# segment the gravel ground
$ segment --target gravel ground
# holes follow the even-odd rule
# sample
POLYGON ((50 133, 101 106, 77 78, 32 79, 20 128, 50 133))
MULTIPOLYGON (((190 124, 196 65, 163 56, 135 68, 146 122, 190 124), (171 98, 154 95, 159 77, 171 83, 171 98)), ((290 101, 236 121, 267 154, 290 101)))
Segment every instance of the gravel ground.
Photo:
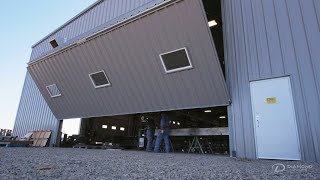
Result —
POLYGON ((159 154, 136 151, 106 150, 96 150, 57 148, 0 148, 0 180, 11 179, 320 179, 320 165, 293 161, 259 160, 251 160, 232 158, 225 156, 210 155, 184 154, 177 153, 173 154, 159 154), (277 163, 284 164, 278 166, 277 170, 282 172, 277 172, 271 167, 277 163))

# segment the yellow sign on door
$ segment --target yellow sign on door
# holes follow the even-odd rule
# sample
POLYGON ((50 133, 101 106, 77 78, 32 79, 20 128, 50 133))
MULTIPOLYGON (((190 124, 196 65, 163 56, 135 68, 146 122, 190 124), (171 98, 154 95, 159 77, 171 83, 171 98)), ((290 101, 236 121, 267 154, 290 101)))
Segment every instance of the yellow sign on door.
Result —
POLYGON ((269 104, 276 104, 277 102, 277 98, 275 97, 269 97, 271 98, 266 98, 266 103, 269 104))

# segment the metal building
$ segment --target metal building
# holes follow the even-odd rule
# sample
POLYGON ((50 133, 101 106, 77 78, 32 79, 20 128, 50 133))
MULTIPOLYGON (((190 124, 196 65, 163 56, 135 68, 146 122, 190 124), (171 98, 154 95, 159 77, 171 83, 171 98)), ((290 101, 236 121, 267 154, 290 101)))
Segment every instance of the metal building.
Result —
POLYGON ((320 162, 320 50, 320 3, 316 0, 224 0, 131 0, 100 0, 34 45, 28 67, 28 71, 13 132, 17 135, 22 135, 29 129, 51 129, 54 133, 51 144, 55 144, 60 120, 71 118, 84 118, 187 109, 228 106, 228 120, 230 156, 253 158, 284 159, 320 162), (222 18, 217 23, 223 31, 223 37, 215 36, 214 30, 208 25, 208 21, 217 16, 222 18), (212 16, 206 9, 210 8, 215 12, 212 16))
POLYGON ((56 142, 57 134, 59 126, 59 121, 57 120, 42 96, 35 83, 28 72, 27 72, 22 93, 15 122, 13 133, 16 136, 22 137, 30 131, 37 130, 50 130, 53 132, 50 144, 55 146, 56 142))

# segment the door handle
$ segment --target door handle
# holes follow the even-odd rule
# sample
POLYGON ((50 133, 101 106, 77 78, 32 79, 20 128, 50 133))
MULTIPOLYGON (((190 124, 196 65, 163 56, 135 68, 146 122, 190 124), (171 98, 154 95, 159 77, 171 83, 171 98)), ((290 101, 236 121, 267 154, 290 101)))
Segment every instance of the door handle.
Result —
POLYGON ((256 115, 256 119, 255 117, 257 126, 258 128, 260 125, 260 116, 258 115, 256 115))

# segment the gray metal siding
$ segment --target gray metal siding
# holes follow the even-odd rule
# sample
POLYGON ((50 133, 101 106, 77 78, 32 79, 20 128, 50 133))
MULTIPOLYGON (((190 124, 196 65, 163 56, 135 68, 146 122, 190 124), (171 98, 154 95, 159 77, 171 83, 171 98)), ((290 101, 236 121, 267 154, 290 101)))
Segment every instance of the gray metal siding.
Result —
POLYGON ((85 43, 67 50, 35 64, 30 65, 29 69, 39 88, 57 118, 61 119, 122 114, 167 110, 195 108, 227 105, 229 101, 224 79, 204 12, 200 0, 184 0, 147 15, 93 39, 85 43), (161 63, 159 54, 177 49, 187 47, 194 68, 189 70, 166 74, 161 63), (110 87, 95 89, 90 80, 88 74, 104 69, 111 83, 110 87), (56 83, 63 96, 56 98, 50 98, 44 86, 56 83))
POLYGON ((314 5, 313 5, 315 9, 316 15, 316 17, 318 22, 319 32, 320 30, 320 1, 318 0, 313 0, 314 5))
POLYGON ((56 142, 57 133, 59 122, 52 113, 29 73, 27 72, 24 85, 17 114, 13 131, 14 136, 18 136, 21 137, 25 135, 28 131, 37 130, 51 130, 52 132, 51 138, 50 145, 54 145, 56 142))
POLYGON ((101 3, 98 3, 94 6, 88 9, 85 13, 83 12, 79 16, 67 23, 35 45, 31 54, 30 63, 45 55, 56 50, 57 49, 53 50, 49 43, 50 39, 58 37, 66 38, 66 45, 77 41, 104 28, 106 28, 132 16, 137 14, 164 1, 165 0, 102 0, 101 3))
POLYGON ((229 107, 229 120, 231 144, 231 150, 237 151, 237 156, 241 157, 256 158, 250 95, 249 82, 255 80, 285 76, 290 76, 291 80, 296 112, 298 130, 300 141, 302 158, 306 161, 320 161, 320 99, 320 53, 319 49, 320 45, 320 36, 318 20, 319 10, 319 0, 314 0, 223 0, 222 8, 223 12, 225 48, 226 74, 227 84, 230 94, 232 103, 229 107))

